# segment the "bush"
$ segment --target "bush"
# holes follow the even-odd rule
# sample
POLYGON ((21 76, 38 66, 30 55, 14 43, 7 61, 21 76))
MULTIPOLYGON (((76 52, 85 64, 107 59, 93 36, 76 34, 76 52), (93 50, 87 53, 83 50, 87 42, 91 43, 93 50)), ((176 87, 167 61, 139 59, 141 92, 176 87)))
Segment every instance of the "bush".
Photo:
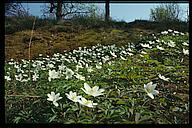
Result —
POLYGON ((136 20, 133 22, 128 23, 128 27, 129 26, 128 28, 135 28, 146 29, 152 30, 156 32, 160 32, 164 30, 172 29, 177 30, 183 32, 187 32, 188 30, 188 24, 186 22, 178 21, 161 21, 155 22, 157 21, 140 20, 136 20))
POLYGON ((170 4, 160 4, 162 5, 155 7, 157 8, 151 9, 151 11, 150 18, 154 21, 160 22, 165 21, 180 21, 181 10, 178 4, 172 3, 170 4))
MULTIPOLYGON (((19 17, 15 17, 13 16, 11 17, 5 17, 5 34, 14 34, 12 33, 24 30, 31 30, 33 25, 34 20, 34 16, 19 17)), ((56 21, 54 20, 47 19, 43 19, 36 17, 35 28, 35 29, 46 26, 50 26, 56 23, 56 21)))

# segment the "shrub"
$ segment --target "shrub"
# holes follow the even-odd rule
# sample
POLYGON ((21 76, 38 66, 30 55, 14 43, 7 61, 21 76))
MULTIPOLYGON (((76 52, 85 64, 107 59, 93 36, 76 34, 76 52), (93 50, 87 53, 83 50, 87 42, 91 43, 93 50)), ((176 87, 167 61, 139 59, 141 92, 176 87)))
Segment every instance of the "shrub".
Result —
MULTIPOLYGON (((12 16, 13 17, 5 17, 5 34, 12 34, 12 33, 24 30, 31 30, 33 25, 34 20, 34 16, 17 17, 12 16)), ((54 20, 47 19, 43 19, 36 17, 35 28, 35 29, 46 26, 50 26, 56 23, 56 21, 54 20)))
POLYGON ((178 4, 174 3, 169 3, 171 4, 160 4, 162 5, 155 7, 157 8, 151 9, 151 11, 150 18, 155 21, 161 22, 164 21, 179 21, 180 19, 181 11, 182 11, 178 4))

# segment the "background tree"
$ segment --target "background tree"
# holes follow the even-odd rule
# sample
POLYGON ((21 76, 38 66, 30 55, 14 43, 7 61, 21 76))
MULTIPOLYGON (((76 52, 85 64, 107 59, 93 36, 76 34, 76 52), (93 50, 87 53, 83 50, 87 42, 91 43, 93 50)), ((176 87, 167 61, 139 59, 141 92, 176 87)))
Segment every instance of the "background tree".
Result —
POLYGON ((11 3, 5 3, 5 16, 18 16, 19 17, 28 15, 28 13, 22 5, 21 3, 13 3, 9 2, 11 3))
POLYGON ((182 13, 182 11, 180 7, 177 3, 170 3, 166 4, 162 4, 153 9, 151 9, 150 19, 154 21, 160 22, 165 21, 180 21, 181 19, 181 17, 180 17, 182 13))
POLYGON ((105 21, 109 21, 110 15, 109 2, 109 0, 106 0, 105 5, 105 21))
POLYGON ((51 3, 49 4, 44 6, 43 10, 41 11, 43 11, 43 15, 45 16, 47 15, 54 14, 57 20, 65 19, 69 19, 73 17, 75 15, 88 14, 92 12, 93 8, 92 7, 94 6, 90 6, 91 4, 88 5, 83 3, 73 3, 71 2, 67 3, 60 1, 62 0, 57 0, 57 1, 55 4, 53 0, 49 2, 51 3))

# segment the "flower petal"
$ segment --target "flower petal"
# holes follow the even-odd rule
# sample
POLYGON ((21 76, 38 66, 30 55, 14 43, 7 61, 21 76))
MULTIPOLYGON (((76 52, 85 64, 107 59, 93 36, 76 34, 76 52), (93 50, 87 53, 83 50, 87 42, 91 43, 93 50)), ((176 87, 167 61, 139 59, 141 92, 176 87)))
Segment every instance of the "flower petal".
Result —
POLYGON ((51 96, 55 96, 55 93, 53 92, 51 92, 51 96))
POLYGON ((60 105, 55 101, 53 101, 53 103, 56 107, 60 105))
POLYGON ((99 89, 98 91, 101 93, 105 91, 104 89, 99 89))
POLYGON ((85 88, 81 88, 85 93, 89 95, 90 93, 87 91, 83 89, 85 88))
POLYGON ((53 101, 53 99, 51 98, 47 98, 48 101, 53 101))
POLYGON ((153 84, 149 87, 150 89, 152 91, 156 88, 157 84, 153 84))
POLYGON ((99 87, 98 86, 94 86, 92 89, 93 92, 98 91, 99 87))
POLYGON ((91 91, 91 87, 86 83, 84 83, 84 87, 86 91, 91 91))
POLYGON ((152 93, 147 93, 150 98, 154 99, 154 97, 152 93))
POLYGON ((154 95, 158 95, 159 93, 159 91, 155 90, 153 92, 154 95))

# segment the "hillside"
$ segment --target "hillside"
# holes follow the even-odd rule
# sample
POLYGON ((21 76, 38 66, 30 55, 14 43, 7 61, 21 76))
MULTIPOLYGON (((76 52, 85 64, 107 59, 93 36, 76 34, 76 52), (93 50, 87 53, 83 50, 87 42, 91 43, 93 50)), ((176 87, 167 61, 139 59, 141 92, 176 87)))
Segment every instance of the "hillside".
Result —
MULTIPOLYGON (((66 21, 67 22, 58 23, 54 25, 46 25, 35 29, 32 40, 32 49, 31 47, 32 58, 36 58, 39 54, 48 55, 52 55, 57 52, 62 53, 66 50, 69 51, 76 49, 81 46, 81 47, 88 46, 86 47, 92 46, 98 44, 108 45, 109 44, 117 44, 117 46, 124 45, 131 42, 139 42, 141 35, 144 36, 154 33, 159 32, 163 30, 172 29, 178 30, 182 32, 188 31, 187 25, 182 23, 174 25, 164 24, 164 26, 160 26, 163 24, 158 23, 141 20, 136 20, 133 22, 128 23, 124 22, 111 22, 108 24, 102 22, 100 23, 96 23, 92 25, 88 25, 84 23, 78 24, 73 23, 66 21)), ((9 61, 12 57, 17 60, 24 59, 28 59, 28 46, 31 34, 31 30, 25 30, 24 30, 5 35, 5 59, 9 61)), ((7 30, 8 32, 8 27, 7 30)))
POLYGON ((118 29, 113 29, 109 31, 94 31, 89 30, 74 34, 75 33, 58 32, 56 37, 51 37, 51 32, 50 34, 35 31, 36 34, 33 42, 36 49, 40 51, 33 53, 44 52, 41 50, 51 47, 50 52, 54 49, 56 44, 60 44, 56 49, 61 49, 64 44, 69 50, 80 45, 78 49, 55 54, 51 57, 48 56, 44 57, 41 55, 30 61, 24 59, 20 62, 13 60, 6 62, 4 67, 5 73, 5 115, 6 123, 49 123, 78 124, 189 124, 189 43, 189 34, 169 29, 165 31, 146 37, 140 37, 138 32, 139 42, 135 41, 120 47, 114 44, 110 45, 105 45, 98 44, 91 47, 83 47, 83 45, 92 45, 99 42, 104 43, 122 43, 130 41, 130 35, 126 35, 126 32, 118 29), (40 46, 42 39, 42 45, 46 38, 55 42, 50 44, 51 46, 40 46), (72 38, 65 36, 70 34, 72 38), (68 44, 73 41, 75 44, 68 44), (88 42, 91 44, 86 44, 88 42))

